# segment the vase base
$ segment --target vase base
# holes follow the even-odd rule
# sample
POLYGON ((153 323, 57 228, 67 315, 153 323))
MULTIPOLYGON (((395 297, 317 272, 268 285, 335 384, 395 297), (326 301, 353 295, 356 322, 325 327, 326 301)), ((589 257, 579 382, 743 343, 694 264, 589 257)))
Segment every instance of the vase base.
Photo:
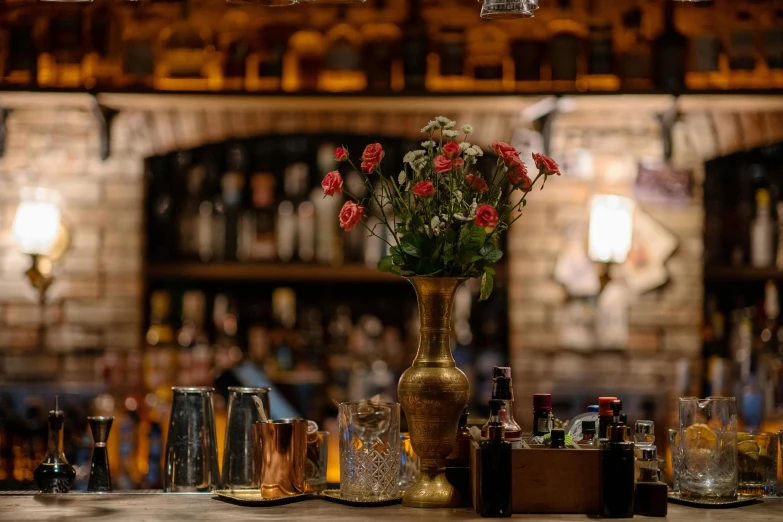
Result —
POLYGON ((445 471, 436 472, 429 474, 422 471, 421 475, 417 482, 404 493, 402 500, 402 504, 407 507, 422 508, 454 508, 462 506, 462 500, 461 495, 457 489, 448 481, 445 475, 445 471))

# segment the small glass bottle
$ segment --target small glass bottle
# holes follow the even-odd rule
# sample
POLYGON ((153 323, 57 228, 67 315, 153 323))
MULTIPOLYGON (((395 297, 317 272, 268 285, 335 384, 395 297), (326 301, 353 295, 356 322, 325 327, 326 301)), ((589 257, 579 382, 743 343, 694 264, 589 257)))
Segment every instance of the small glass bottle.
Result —
POLYGON ((55 397, 55 409, 49 412, 49 421, 47 450, 43 460, 34 472, 34 477, 39 488, 42 493, 66 493, 71 489, 75 476, 75 470, 68 462, 64 454, 63 445, 63 435, 64 413, 59 407, 58 397, 55 397))
POLYGON ((607 427, 611 424, 613 415, 612 412, 611 405, 613 401, 618 399, 615 397, 599 397, 599 421, 598 438, 601 439, 606 438, 606 433, 607 427))
POLYGON ((774 228, 770 212, 770 197, 769 192, 765 189, 760 189, 756 191, 756 216, 751 225, 750 235, 751 265, 755 268, 764 268, 772 266, 774 253, 774 228))
POLYGON ((639 515, 663 517, 667 516, 668 492, 667 485, 659 480, 659 473, 656 446, 648 445, 636 451, 637 470, 634 505, 634 513, 639 515))
POLYGON ((602 476, 603 506, 602 513, 605 518, 632 518, 634 513, 634 442, 628 440, 628 429, 620 420, 621 401, 617 400, 612 402, 613 422, 607 427, 605 440, 601 442, 602 456, 602 476))
POLYGON ((562 429, 552 429, 551 432, 551 439, 550 448, 555 449, 564 448, 566 447, 565 440, 565 431, 562 429))
POLYGON ((528 442, 534 444, 542 444, 544 435, 551 432, 553 419, 552 417, 551 394, 534 394, 533 399, 533 430, 528 442))
MULTIPOLYGON (((514 449, 518 449, 522 447, 522 434, 521 429, 514 419, 513 414, 513 405, 514 399, 510 367, 493 367, 493 380, 492 399, 502 400, 503 406, 500 411, 500 420, 504 423, 505 433, 504 438, 511 443, 514 449)), ((482 429, 482 437, 488 438, 488 430, 489 422, 482 429)))
POLYGON ((655 441, 654 428, 654 422, 649 420, 639 420, 635 422, 634 429, 634 441, 637 443, 652 445, 655 441))
POLYGON ((481 509, 479 514, 483 517, 511 517, 511 444, 504 440, 505 430, 500 418, 500 413, 504 401, 494 399, 489 401, 490 405, 490 419, 488 425, 488 439, 480 442, 480 475, 479 490, 481 509))
POLYGON ((592 420, 584 420, 581 425, 582 433, 582 439, 580 444, 587 446, 594 446, 595 441, 596 429, 596 421, 592 420))

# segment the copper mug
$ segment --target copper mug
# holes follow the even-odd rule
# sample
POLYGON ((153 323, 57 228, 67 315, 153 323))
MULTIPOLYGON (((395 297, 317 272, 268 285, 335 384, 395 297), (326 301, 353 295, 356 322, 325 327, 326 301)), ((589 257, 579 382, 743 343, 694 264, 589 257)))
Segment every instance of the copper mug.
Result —
POLYGON ((254 424, 254 445, 256 458, 260 460, 260 484, 261 494, 263 499, 278 499, 304 493, 306 488, 305 466, 307 451, 307 421, 302 419, 284 419, 265 422, 258 422, 254 424))

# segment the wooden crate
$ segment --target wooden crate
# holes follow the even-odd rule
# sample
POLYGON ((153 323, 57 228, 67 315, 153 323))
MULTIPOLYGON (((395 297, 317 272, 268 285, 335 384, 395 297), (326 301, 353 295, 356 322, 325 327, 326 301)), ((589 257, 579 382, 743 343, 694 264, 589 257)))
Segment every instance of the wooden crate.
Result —
MULTIPOLYGON (((512 450, 512 513, 589 514, 599 514, 601 510, 601 450, 585 448, 550 449, 542 446, 512 450)), ((479 513, 481 508, 478 487, 480 472, 479 445, 474 440, 471 447, 471 490, 473 507, 479 513)))

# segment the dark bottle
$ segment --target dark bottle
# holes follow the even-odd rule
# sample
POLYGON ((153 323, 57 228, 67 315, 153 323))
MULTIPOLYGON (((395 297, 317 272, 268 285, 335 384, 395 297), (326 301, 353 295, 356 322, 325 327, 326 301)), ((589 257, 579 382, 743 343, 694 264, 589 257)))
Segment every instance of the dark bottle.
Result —
POLYGON ((588 55, 587 66, 589 75, 608 75, 613 73, 613 28, 611 22, 600 17, 596 12, 596 0, 589 0, 588 5, 589 16, 593 19, 589 25, 588 44, 588 55))
POLYGON ((552 415, 551 394, 534 394, 533 399, 533 427, 531 436, 528 442, 539 444, 543 443, 543 436, 551 432, 552 422, 552 415))
POLYGON ((565 448, 565 431, 562 429, 553 429, 551 432, 551 441, 550 446, 552 449, 565 448))
POLYGON ((26 19, 19 19, 7 28, 7 52, 5 68, 2 72, 4 81, 8 83, 27 85, 37 84, 37 64, 38 50, 34 36, 34 22, 26 19))
POLYGON ((627 89, 648 89, 651 84, 651 51, 649 42, 644 37, 642 33, 642 10, 637 7, 623 14, 622 18, 623 32, 625 39, 625 45, 620 58, 620 74, 623 87, 627 89))
MULTIPOLYGON (((514 399, 510 367, 493 367, 493 376, 492 399, 502 400, 503 404, 499 414, 500 419, 504 426, 504 439, 510 442, 513 448, 517 449, 522 447, 522 432, 520 427, 513 418, 513 405, 514 399)), ((482 436, 488 439, 488 432, 489 422, 482 429, 482 436)))
POLYGON ((216 231, 218 235, 222 235, 222 244, 218 244, 218 239, 215 246, 215 258, 233 261, 237 259, 237 252, 239 232, 238 228, 241 211, 246 165, 246 153, 240 145, 236 145, 229 148, 227 158, 227 169, 221 178, 223 222, 223 231, 216 231))
POLYGON ((611 406, 613 401, 618 399, 615 397, 599 397, 599 421, 598 438, 601 439, 606 438, 606 433, 607 427, 611 424, 613 416, 611 406))
POLYGON ((678 91, 685 88, 686 58, 688 40, 683 34, 679 32, 675 24, 675 10, 676 2, 665 1, 665 27, 663 31, 656 39, 654 43, 654 86, 659 89, 678 91))
POLYGON ((632 518, 634 513, 634 477, 635 473, 634 452, 634 442, 628 440, 628 427, 620 422, 621 401, 616 400, 612 402, 613 422, 607 428, 606 439, 602 441, 601 447, 602 453, 602 484, 603 514, 604 518, 632 518))
POLYGON ((462 412, 459 423, 457 432, 456 441, 453 451, 447 458, 447 467, 470 467, 470 443, 472 439, 467 425, 468 419, 468 411, 466 407, 462 412))
POLYGON ((655 445, 638 445, 636 450, 638 474, 636 482, 634 508, 635 514, 646 516, 654 516, 663 517, 667 516, 668 492, 668 486, 659 480, 657 453, 655 445))
POLYGON ((72 466, 68 463, 63 450, 63 435, 64 413, 59 407, 57 396, 55 402, 55 409, 49 412, 48 440, 46 453, 43 460, 34 473, 34 477, 41 492, 46 493, 66 493, 71 489, 75 476, 75 472, 72 466))
POLYGON ((520 82, 530 81, 537 82, 541 80, 541 67, 544 56, 544 43, 540 41, 523 39, 516 39, 511 42, 511 55, 514 62, 514 71, 515 81, 520 82))
POLYGON ((425 81, 427 70, 427 57, 429 50, 429 40, 426 22, 421 15, 421 8, 419 0, 410 0, 408 18, 404 26, 402 42, 402 54, 405 90, 421 90, 425 88, 425 81))
POLYGON ((445 77, 461 77, 464 75, 466 52, 466 39, 463 27, 455 26, 444 26, 439 37, 438 48, 438 54, 440 58, 440 68, 439 75, 445 77))
POLYGON ((505 430, 500 419, 500 411, 503 406, 503 401, 494 399, 489 401, 490 407, 490 420, 488 430, 489 438, 480 442, 480 491, 481 509, 480 516, 485 517, 511 517, 511 444, 503 439, 505 430))
POLYGON ((756 66, 756 54, 755 37, 756 33, 753 18, 750 12, 746 11, 741 11, 737 13, 736 21, 730 35, 729 58, 729 65, 731 70, 753 71, 756 66))
POLYGON ((581 425, 582 429, 582 435, 583 437, 581 443, 585 445, 593 446, 595 438, 596 432, 596 424, 594 420, 584 420, 581 425))
POLYGON ((551 65, 551 81, 574 82, 577 78, 579 70, 579 60, 582 43, 580 33, 583 29, 573 18, 571 0, 558 0, 558 6, 565 16, 552 21, 549 26, 552 33, 549 42, 549 61, 551 65))
MULTIPOLYGON (((362 32, 365 39, 365 44, 363 50, 363 59, 364 67, 367 77, 367 89, 374 91, 388 91, 392 89, 392 72, 394 59, 398 55, 397 48, 402 34, 398 26, 390 22, 377 22, 365 24, 362 28, 362 32)), ((376 0, 375 5, 381 18, 383 13, 388 10, 385 0, 376 0)))
POLYGON ((166 158, 160 157, 147 159, 145 175, 149 183, 148 212, 148 219, 149 229, 147 251, 151 259, 160 261, 173 259, 176 255, 177 237, 177 227, 174 220, 175 212, 175 202, 172 197, 171 177, 168 171, 166 158))
POLYGON ((764 35, 763 39, 764 45, 764 54, 768 68, 778 70, 783 69, 783 9, 776 9, 773 21, 773 25, 764 31, 764 35))
POLYGON ((93 437, 93 445, 88 486, 88 491, 93 492, 109 492, 112 490, 110 469, 107 446, 107 442, 114 417, 110 417, 96 416, 87 418, 93 437))

